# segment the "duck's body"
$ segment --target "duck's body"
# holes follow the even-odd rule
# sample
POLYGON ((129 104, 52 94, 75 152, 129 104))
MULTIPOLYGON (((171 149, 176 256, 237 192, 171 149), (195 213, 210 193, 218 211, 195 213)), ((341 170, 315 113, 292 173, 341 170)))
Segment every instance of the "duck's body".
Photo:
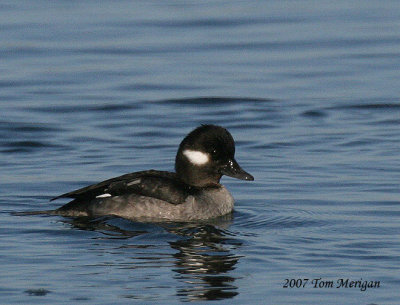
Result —
POLYGON ((49 214, 67 216, 88 216, 92 217, 108 215, 113 215, 131 219, 147 221, 184 221, 201 220, 221 216, 229 213, 233 210, 234 199, 227 189, 219 183, 221 176, 225 175, 244 180, 253 180, 254 178, 240 167, 234 158, 235 147, 233 138, 227 130, 221 127, 212 125, 202 125, 187 135, 180 145, 176 157, 175 168, 177 173, 152 170, 132 173, 114 178, 55 197, 53 200, 60 198, 73 198, 74 200, 55 210, 47 212, 49 214))
MULTIPOLYGON (((170 185, 169 190, 165 190, 170 196, 170 202, 159 198, 163 196, 147 196, 132 192, 124 194, 89 200, 76 199, 54 211, 54 214, 65 216, 88 216, 93 217, 107 215, 112 215, 130 219, 145 221, 181 221, 202 220, 221 216, 229 213, 233 210, 234 204, 234 200, 229 191, 222 185, 204 188, 188 188, 184 187, 173 190, 170 185)), ((165 178, 161 179, 165 187, 165 178)), ((158 180, 153 175, 152 180, 158 180)), ((154 175, 158 172, 152 171, 154 175)), ((158 192, 156 187, 154 193, 158 192)))

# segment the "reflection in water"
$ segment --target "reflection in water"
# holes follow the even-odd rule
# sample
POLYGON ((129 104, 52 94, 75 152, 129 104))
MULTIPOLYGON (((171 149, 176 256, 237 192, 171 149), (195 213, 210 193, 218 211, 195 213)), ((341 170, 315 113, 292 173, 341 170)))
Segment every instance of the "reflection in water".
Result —
POLYGON ((171 247, 179 251, 174 255, 176 267, 174 270, 177 274, 175 278, 179 279, 184 285, 178 288, 177 294, 186 301, 201 300, 214 300, 231 298, 237 295, 237 286, 233 285, 236 278, 229 276, 229 272, 235 269, 235 266, 239 260, 238 256, 232 253, 231 249, 232 245, 241 245, 236 242, 231 243, 227 232, 222 229, 228 227, 232 216, 230 215, 223 219, 219 219, 219 226, 209 223, 198 226, 188 226, 172 231, 186 238, 170 243, 171 247))
MULTIPOLYGON (((233 234, 226 230, 232 222, 232 214, 211 221, 196 223, 167 223, 153 224, 137 223, 110 217, 104 217, 96 219, 82 218, 69 219, 66 221, 78 229, 102 232, 104 235, 103 239, 129 239, 130 243, 137 237, 146 234, 158 235, 160 228, 176 237, 172 242, 170 237, 166 241, 176 252, 172 254, 173 262, 171 266, 175 274, 174 279, 181 283, 176 286, 176 294, 183 301, 206 300, 216 300, 232 298, 238 295, 238 287, 234 285, 236 277, 230 276, 230 272, 235 269, 240 257, 232 253, 235 248, 241 246, 241 242, 235 239, 233 234)), ((132 257, 131 263, 135 270, 145 265, 142 259, 138 265, 137 257, 132 257)), ((161 255, 158 260, 165 262, 165 249, 161 255)), ((150 252, 146 254, 154 261, 155 253, 150 252)), ((123 246, 131 249, 136 248, 132 244, 123 246)), ((154 244, 154 236, 148 240, 154 244)), ((148 247, 148 251, 154 251, 154 247, 148 247)), ((140 248, 145 250, 146 246, 142 244, 140 248)))
POLYGON ((67 218, 66 222, 71 224, 74 228, 82 230, 91 231, 96 231, 100 232, 106 236, 106 238, 119 239, 126 239, 141 235, 148 232, 144 230, 135 230, 133 231, 125 229, 117 225, 111 224, 107 222, 114 217, 108 216, 104 216, 96 219, 88 217, 67 218))

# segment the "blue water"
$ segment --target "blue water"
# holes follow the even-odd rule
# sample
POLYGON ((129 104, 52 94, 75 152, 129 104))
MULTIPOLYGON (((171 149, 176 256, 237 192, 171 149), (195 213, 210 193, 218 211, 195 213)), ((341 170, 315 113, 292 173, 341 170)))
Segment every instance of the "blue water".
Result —
POLYGON ((399 304, 400 263, 400 99, 400 7, 398 1, 153 1, 1 1, 0 9, 0 304, 177 304, 182 302, 214 300, 213 304, 399 304), (228 128, 237 141, 236 156, 240 164, 255 177, 254 183, 222 178, 236 200, 235 213, 224 218, 202 223, 139 223, 117 218, 83 219, 37 216, 12 216, 10 212, 57 208, 64 202, 48 202, 56 195, 125 173, 147 169, 172 170, 177 147, 184 135, 201 123, 214 123, 228 128), (339 280, 379 282, 379 288, 336 287, 339 280), (292 279, 303 285, 299 288, 283 288, 292 279), (317 278, 323 286, 314 288, 317 278))

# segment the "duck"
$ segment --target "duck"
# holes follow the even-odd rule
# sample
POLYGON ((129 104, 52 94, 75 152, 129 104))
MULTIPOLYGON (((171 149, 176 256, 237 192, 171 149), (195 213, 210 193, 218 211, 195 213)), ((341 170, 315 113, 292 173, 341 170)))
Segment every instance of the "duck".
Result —
POLYGON ((234 207, 234 199, 230 192, 220 182, 223 175, 242 180, 253 181, 254 177, 243 169, 235 159, 235 142, 229 131, 221 126, 206 124, 193 129, 180 143, 175 159, 175 172, 153 170, 138 171, 113 178, 54 197, 51 201, 63 198, 69 198, 73 200, 59 208, 48 212, 47 214, 69 217, 88 217, 115 216, 140 221, 177 221, 181 222, 203 220, 222 216, 232 212, 234 207))

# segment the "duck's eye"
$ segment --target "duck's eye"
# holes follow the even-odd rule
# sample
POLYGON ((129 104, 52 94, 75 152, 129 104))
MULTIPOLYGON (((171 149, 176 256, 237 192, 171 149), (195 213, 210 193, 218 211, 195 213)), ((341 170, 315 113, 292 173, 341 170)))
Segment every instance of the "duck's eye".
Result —
POLYGON ((211 152, 212 155, 215 156, 217 155, 217 150, 215 149, 214 148, 211 152))

